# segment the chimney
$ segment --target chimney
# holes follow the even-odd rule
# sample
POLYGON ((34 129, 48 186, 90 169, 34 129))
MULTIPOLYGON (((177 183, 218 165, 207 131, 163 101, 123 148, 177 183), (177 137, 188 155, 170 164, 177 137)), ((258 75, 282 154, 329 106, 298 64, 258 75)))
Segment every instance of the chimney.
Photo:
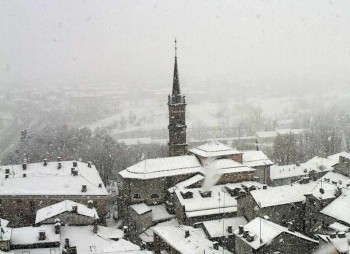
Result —
POLYGON ((62 167, 62 166, 61 162, 58 162, 58 169, 61 169, 62 167))
POLYGON ((232 233, 232 226, 228 226, 227 229, 228 233, 232 233))
POLYGON ((22 165, 23 170, 26 170, 27 168, 27 163, 23 162, 22 165))
POLYGON ((47 159, 44 159, 44 164, 42 165, 47 166, 47 159))
POLYGON ((72 212, 74 213, 78 213, 78 206, 77 205, 73 205, 72 208, 72 212))
POLYGON ((55 225, 55 234, 60 234, 60 226, 61 226, 60 222, 56 222, 55 225))
POLYGON ((288 230, 292 232, 296 231, 294 230, 294 226, 293 222, 288 222, 288 230))
POLYGON ((254 241, 254 235, 250 233, 249 233, 247 237, 247 241, 250 242, 254 241))
POLYGON ((123 230, 124 236, 127 236, 128 234, 128 226, 123 226, 123 230))
POLYGON ((9 176, 9 174, 6 174, 5 177, 6 180, 9 176))
POLYGON ((91 162, 88 162, 87 164, 90 169, 92 165, 91 162))
POLYGON ((57 157, 57 161, 60 162, 61 161, 61 157, 57 157))
POLYGON ((45 231, 40 231, 39 234, 39 240, 45 240, 46 238, 46 236, 45 231))
POLYGON ((93 202, 94 201, 90 200, 88 202, 88 208, 92 209, 93 207, 93 202))
POLYGON ((6 168, 8 169, 5 169, 5 174, 10 174, 10 169, 6 168))
POLYGON ((244 233, 244 229, 243 225, 239 225, 239 230, 238 234, 243 234, 244 233))
POLYGON ((147 248, 146 243, 147 242, 142 241, 140 246, 141 250, 146 250, 146 246, 147 248))
POLYGON ((26 173, 23 173, 23 178, 27 177, 26 176, 26 173))
POLYGON ((337 235, 335 232, 330 234, 330 238, 334 239, 335 237, 336 239, 337 235))
POLYGON ((263 189, 267 189, 267 185, 263 185, 263 189))
POLYGON ((98 230, 97 222, 95 219, 93 227, 93 233, 96 234, 97 234, 98 230))
POLYGON ((102 188, 102 183, 99 183, 98 186, 100 188, 102 188))
POLYGON ((186 230, 185 233, 185 238, 189 237, 190 235, 190 234, 189 230, 186 230))
POLYGON ((248 230, 244 230, 243 233, 243 238, 247 238, 249 233, 249 231, 248 230))
POLYGON ((219 244, 216 240, 214 243, 213 241, 213 247, 215 250, 219 250, 219 244))
POLYGON ((77 162, 75 161, 73 161, 73 167, 77 167, 77 162))
POLYGON ((73 176, 77 176, 78 174, 78 172, 76 168, 71 168, 71 173, 73 176))
POLYGON ((81 193, 82 192, 87 192, 87 185, 82 185, 81 193))
POLYGON ((64 248, 69 248, 70 247, 69 238, 66 238, 65 240, 65 244, 64 248))

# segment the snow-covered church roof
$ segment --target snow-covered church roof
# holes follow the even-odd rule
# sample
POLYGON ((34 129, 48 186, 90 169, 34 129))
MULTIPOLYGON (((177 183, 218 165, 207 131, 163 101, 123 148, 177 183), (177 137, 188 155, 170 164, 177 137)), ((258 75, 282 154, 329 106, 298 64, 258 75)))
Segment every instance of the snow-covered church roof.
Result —
POLYGON ((170 157, 151 159, 147 159, 140 162, 127 168, 119 173, 123 178, 127 178, 148 179, 164 177, 185 174, 197 173, 201 171, 201 165, 197 158, 193 155, 185 155, 183 156, 170 157))
POLYGON ((208 143, 207 143, 197 147, 190 149, 189 152, 206 158, 211 157, 215 157, 231 155, 236 154, 241 154, 243 153, 233 148, 227 146, 217 141, 213 141, 208 143))
POLYGON ((46 166, 42 163, 32 163, 26 164, 26 168, 21 165, 14 165, 0 166, 0 195, 43 195, 47 196, 56 195, 72 195, 97 196, 95 195, 107 196, 108 193, 95 166, 87 163, 70 161, 48 162, 46 166), (86 190, 82 191, 82 186, 86 185, 86 190), (58 167, 58 163, 61 163, 61 168, 58 167))

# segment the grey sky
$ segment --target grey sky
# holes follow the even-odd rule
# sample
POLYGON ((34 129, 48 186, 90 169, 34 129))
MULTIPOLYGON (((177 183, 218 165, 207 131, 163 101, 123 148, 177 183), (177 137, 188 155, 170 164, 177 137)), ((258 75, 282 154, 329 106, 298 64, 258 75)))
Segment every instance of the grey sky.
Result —
POLYGON ((323 0, 237 1, 178 1, 132 1, 71 1, 34 1, 30 0, 16 1, 0 1, 0 84, 25 83, 31 84, 42 83, 85 83, 118 85, 125 84, 137 84, 154 87, 167 86, 171 81, 174 51, 173 39, 177 36, 179 51, 180 80, 189 86, 204 83, 272 82, 285 83, 303 80, 308 82, 329 81, 349 81, 350 53, 350 1, 323 0))

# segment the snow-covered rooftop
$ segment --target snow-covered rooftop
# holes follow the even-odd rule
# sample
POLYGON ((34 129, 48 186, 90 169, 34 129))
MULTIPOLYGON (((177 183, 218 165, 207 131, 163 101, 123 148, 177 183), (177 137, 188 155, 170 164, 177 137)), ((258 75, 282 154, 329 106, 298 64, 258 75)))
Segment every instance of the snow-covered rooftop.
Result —
POLYGON ((55 229, 54 225, 41 225, 43 226, 35 227, 26 227, 14 228, 12 229, 11 244, 14 245, 31 245, 41 243, 56 243, 60 242, 60 234, 55 234, 55 229), (44 240, 39 240, 39 232, 45 232, 46 239, 44 240))
POLYGON ((243 151, 243 165, 250 167, 263 166, 268 166, 273 165, 273 163, 262 151, 258 150, 251 150, 247 151, 243 151))
POLYGON ((159 226, 157 225, 152 228, 155 234, 162 238, 164 242, 165 242, 180 253, 185 254, 201 253, 220 254, 231 254, 231 252, 224 250, 220 246, 218 250, 214 249, 213 242, 207 239, 205 234, 202 229, 183 225, 167 226, 159 226), (185 231, 189 231, 189 236, 185 238, 185 231))
POLYGON ((296 164, 286 165, 281 166, 275 165, 271 166, 270 175, 271 179, 280 179, 284 178, 297 177, 306 176, 308 175, 310 171, 321 172, 325 172, 333 170, 332 166, 336 163, 334 161, 327 158, 324 158, 316 156, 304 163, 303 163, 298 166, 296 164))
POLYGON ((336 249, 339 253, 348 253, 349 249, 349 244, 348 242, 350 238, 350 232, 346 232, 348 233, 345 233, 345 237, 343 238, 339 238, 338 236, 334 238, 327 237, 327 239, 336 249))
POLYGON ((7 241, 9 241, 11 237, 12 229, 8 227, 7 226, 9 222, 9 221, 0 218, 0 240, 7 241))
MULTIPOLYGON (((93 226, 61 226, 61 236, 60 240, 61 246, 61 250, 65 245, 65 239, 68 238, 71 246, 76 246, 78 254, 83 253, 91 253, 114 252, 123 253, 123 251, 140 251, 140 247, 130 242, 123 239, 116 241, 111 240, 107 238, 101 237, 98 233, 93 235, 93 226)), ((101 228, 99 226, 98 230, 101 228)))
POLYGON ((234 217, 232 218, 228 218, 216 220, 206 221, 202 222, 205 230, 208 234, 209 238, 213 238, 232 235, 234 231, 236 231, 240 225, 244 225, 247 224, 247 220, 243 217, 234 217), (232 226, 232 231, 231 234, 228 230, 228 226, 232 226))
POLYGON ((273 241, 276 237, 283 233, 286 233, 294 236, 317 244, 318 242, 298 232, 293 231, 289 231, 288 228, 283 227, 270 221, 260 218, 255 218, 243 227, 244 229, 254 236, 254 240, 250 242, 245 238, 243 238, 243 234, 239 234, 239 230, 237 230, 233 233, 238 237, 241 238, 246 244, 250 246, 254 249, 258 249, 266 244, 268 244, 273 241))
POLYGON ((130 206, 130 208, 131 208, 139 215, 146 214, 144 213, 151 212, 152 210, 147 204, 143 203, 138 203, 140 204, 135 204, 130 206))
POLYGON ((194 217, 213 214, 227 213, 236 212, 237 210, 237 200, 233 197, 223 191, 225 189, 224 185, 217 185, 210 188, 211 195, 207 197, 202 197, 201 192, 204 191, 200 188, 187 189, 183 192, 192 192, 194 197, 185 199, 182 195, 180 190, 174 190, 182 206, 185 206, 185 212, 188 217, 194 217))
POLYGON ((76 213, 82 215, 89 217, 98 219, 99 217, 95 208, 88 208, 86 205, 82 204, 69 200, 65 200, 65 201, 60 202, 50 206, 39 209, 36 214, 36 219, 35 223, 38 223, 55 216, 65 212, 73 212, 73 206, 77 207, 76 213))
POLYGON ((336 163, 340 162, 339 161, 339 158, 340 156, 350 159, 350 153, 344 151, 342 152, 328 156, 327 158, 335 162, 336 163))
POLYGON ((119 174, 124 178, 130 178, 147 179, 158 178, 177 175, 186 174, 198 173, 201 169, 201 165, 197 158, 193 155, 186 155, 182 156, 170 157, 151 159, 147 159, 140 162, 123 170, 119 174))
POLYGON ((302 202, 306 200, 305 195, 309 194, 313 194, 317 197, 321 198, 325 198, 330 196, 334 197, 335 191, 338 188, 332 184, 322 183, 322 187, 326 193, 322 194, 318 191, 321 187, 321 181, 316 182, 311 182, 306 184, 302 184, 296 183, 292 185, 286 185, 274 187, 267 187, 267 189, 263 189, 255 190, 251 191, 250 193, 256 202, 261 208, 286 204, 293 203, 302 202))
POLYGON ((348 194, 343 194, 337 198, 319 212, 326 215, 327 215, 338 220, 342 222, 344 222, 350 225, 350 195, 348 194))
POLYGON ((215 157, 231 155, 236 154, 242 154, 242 152, 227 146, 217 141, 214 141, 207 143, 197 147, 190 149, 189 152, 206 158, 211 157, 215 157))
POLYGON ((342 224, 338 222, 336 222, 332 223, 330 226, 329 224, 329 228, 334 230, 338 232, 345 232, 349 231, 350 228, 349 227, 342 224))
POLYGON ((44 195, 48 196, 53 195, 75 195, 94 196, 99 195, 104 196, 109 195, 101 179, 99 174, 94 165, 89 168, 87 163, 77 162, 77 166, 73 168, 78 172, 76 176, 72 175, 73 161, 61 161, 61 168, 58 170, 58 162, 48 162, 46 167, 43 163, 29 163, 24 171, 22 165, 14 165, 0 166, 0 195, 44 195), (86 185, 86 192, 82 192, 82 185, 86 185), (8 178, 5 178, 7 169, 9 171, 8 178))

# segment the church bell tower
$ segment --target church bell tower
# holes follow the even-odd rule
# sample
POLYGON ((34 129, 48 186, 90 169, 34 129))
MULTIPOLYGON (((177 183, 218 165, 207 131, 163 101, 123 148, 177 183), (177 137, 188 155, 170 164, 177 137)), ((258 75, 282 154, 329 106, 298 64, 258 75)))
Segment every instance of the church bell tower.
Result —
POLYGON ((177 42, 175 39, 175 59, 174 68, 173 81, 172 94, 168 96, 169 121, 168 130, 169 128, 169 144, 168 142, 169 150, 169 156, 178 156, 187 154, 186 130, 187 126, 186 125, 185 119, 186 105, 185 96, 181 94, 180 87, 178 71, 177 60, 177 42))

